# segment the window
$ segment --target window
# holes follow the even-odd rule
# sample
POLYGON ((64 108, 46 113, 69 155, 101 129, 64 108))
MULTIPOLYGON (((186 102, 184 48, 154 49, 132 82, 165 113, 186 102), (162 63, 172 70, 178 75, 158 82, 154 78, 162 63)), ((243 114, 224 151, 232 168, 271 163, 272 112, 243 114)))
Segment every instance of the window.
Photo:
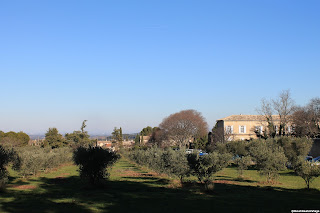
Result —
POLYGON ((246 133, 246 126, 242 125, 243 126, 239 126, 239 133, 246 133))
POLYGON ((232 134, 233 132, 233 126, 226 126, 226 134, 232 134))
POLYGON ((262 134, 263 132, 263 126, 255 126, 255 132, 258 133, 262 134))

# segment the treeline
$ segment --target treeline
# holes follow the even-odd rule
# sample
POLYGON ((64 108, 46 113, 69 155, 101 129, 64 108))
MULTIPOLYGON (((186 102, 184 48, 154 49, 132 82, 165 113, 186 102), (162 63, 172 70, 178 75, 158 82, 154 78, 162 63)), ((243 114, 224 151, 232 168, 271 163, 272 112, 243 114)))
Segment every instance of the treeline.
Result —
POLYGON ((297 137, 320 138, 320 98, 314 98, 309 101, 309 103, 304 106, 297 106, 291 96, 290 90, 285 90, 280 93, 278 97, 270 100, 264 99, 261 100, 261 106, 257 110, 259 114, 264 116, 267 123, 267 127, 260 135, 260 131, 257 132, 257 136, 262 138, 266 138, 278 136, 283 136, 288 135, 297 137), (275 119, 273 115, 278 115, 276 123, 275 119))
POLYGON ((95 140, 91 140, 89 135, 87 131, 85 131, 86 125, 86 121, 88 120, 84 120, 81 127, 79 131, 74 131, 71 133, 66 133, 65 136, 59 133, 58 129, 56 128, 49 128, 49 129, 45 135, 45 138, 41 146, 44 147, 58 148, 63 147, 73 147, 86 146, 93 145, 97 141, 95 140))
POLYGON ((7 166, 11 164, 12 168, 17 171, 20 176, 24 178, 37 175, 40 172, 47 172, 65 163, 72 162, 72 152, 74 148, 82 145, 83 144, 89 144, 89 136, 84 130, 85 120, 82 125, 82 131, 76 131, 63 137, 56 128, 49 128, 49 129, 44 140, 40 146, 27 146, 30 139, 26 133, 20 132, 16 133, 12 132, 5 133, 0 131, 0 184, 0 189, 3 188, 8 180, 7 166))
MULTIPOLYGON (((91 138, 85 130, 86 120, 82 122, 81 131, 75 131, 72 133, 67 133, 64 138, 56 128, 50 128, 45 135, 45 138, 41 146, 24 146, 26 143, 13 144, 0 144, 0 191, 4 188, 8 180, 8 172, 7 168, 9 164, 22 178, 26 178, 37 175, 40 172, 47 172, 63 164, 73 162, 79 166, 80 177, 88 181, 92 184, 100 183, 103 180, 108 177, 107 167, 109 167, 119 159, 120 155, 112 151, 98 147, 93 146, 96 141, 88 139, 91 138)), ((19 138, 17 140, 24 137, 25 133, 19 133, 9 132, 9 134, 2 134, 4 138, 19 138)))
POLYGON ((262 175, 266 175, 266 182, 273 183, 279 176, 279 172, 288 168, 292 168, 298 175, 304 179, 308 188, 312 180, 320 175, 320 168, 312 163, 305 160, 305 157, 311 149, 312 144, 312 140, 305 138, 283 137, 278 137, 265 140, 259 139, 248 141, 234 141, 226 143, 217 143, 213 150, 209 154, 200 156, 199 153, 187 154, 184 148, 176 151, 171 148, 164 148, 153 147, 145 149, 133 149, 128 156, 132 160, 141 165, 146 166, 159 173, 165 173, 171 176, 179 177, 182 182, 184 177, 191 175, 196 176, 200 182, 204 184, 207 190, 214 179, 214 174, 230 164, 236 165, 239 173, 239 177, 242 177, 243 171, 251 167, 257 170, 262 175))
POLYGON ((18 133, 11 131, 6 133, 2 131, 0 131, 0 144, 2 144, 12 146, 14 147, 19 146, 23 146, 28 145, 29 140, 30 142, 30 136, 23 132, 18 132, 18 133))

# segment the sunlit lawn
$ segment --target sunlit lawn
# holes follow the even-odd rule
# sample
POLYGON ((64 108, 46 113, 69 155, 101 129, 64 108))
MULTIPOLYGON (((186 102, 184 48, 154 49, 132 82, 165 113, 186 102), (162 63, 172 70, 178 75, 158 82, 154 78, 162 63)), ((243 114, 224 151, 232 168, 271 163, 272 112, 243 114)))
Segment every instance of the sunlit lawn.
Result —
POLYGON ((217 178, 214 188, 211 192, 204 192, 194 177, 187 178, 183 186, 175 179, 149 171, 145 168, 139 167, 123 158, 112 168, 110 179, 104 186, 92 187, 79 179, 77 168, 73 165, 66 165, 48 173, 44 173, 28 179, 21 179, 17 174, 10 170, 11 177, 6 192, 1 193, 0 208, 1 212, 166 212, 273 212, 288 212, 292 209, 320 209, 320 177, 311 184, 312 190, 306 191, 303 179, 294 175, 291 171, 282 172, 280 178, 272 185, 265 183, 265 177, 260 175, 256 170, 246 170, 242 179, 237 179, 238 175, 236 169, 232 167, 227 168, 216 174, 217 178))

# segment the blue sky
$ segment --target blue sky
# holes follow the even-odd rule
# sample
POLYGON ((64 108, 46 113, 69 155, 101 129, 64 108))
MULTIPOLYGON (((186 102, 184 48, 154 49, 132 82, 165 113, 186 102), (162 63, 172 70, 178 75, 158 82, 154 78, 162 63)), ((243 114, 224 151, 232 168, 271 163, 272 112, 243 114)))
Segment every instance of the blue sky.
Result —
POLYGON ((56 127, 62 132, 69 132, 79 129, 83 120, 87 119, 87 130, 91 133, 110 133, 115 126, 121 126, 126 133, 138 132, 147 125, 156 126, 167 116, 184 109, 194 109, 202 113, 211 128, 217 119, 233 114, 256 114, 255 110, 260 104, 261 97, 274 98, 283 90, 290 89, 294 100, 300 105, 305 105, 312 97, 319 97, 320 61, 320 1, 268 0, 190 1, 186 0, 104 1, 61 0, 43 1, 21 1, 0 1, 0 88, 1 92, 0 121, 0 131, 24 131, 31 134, 44 132, 50 127, 56 127))

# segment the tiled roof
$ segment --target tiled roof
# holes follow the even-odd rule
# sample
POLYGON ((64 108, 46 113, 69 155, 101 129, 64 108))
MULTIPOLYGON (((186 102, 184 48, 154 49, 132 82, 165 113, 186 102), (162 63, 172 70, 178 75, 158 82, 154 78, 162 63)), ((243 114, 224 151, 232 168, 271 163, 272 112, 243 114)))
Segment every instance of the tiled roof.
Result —
MULTIPOLYGON (((220 121, 218 120, 230 121, 259 121, 266 120, 265 116, 263 115, 233 115, 220 119, 217 120, 220 121)), ((274 121, 279 120, 279 116, 277 115, 272 115, 272 117, 274 121)))

